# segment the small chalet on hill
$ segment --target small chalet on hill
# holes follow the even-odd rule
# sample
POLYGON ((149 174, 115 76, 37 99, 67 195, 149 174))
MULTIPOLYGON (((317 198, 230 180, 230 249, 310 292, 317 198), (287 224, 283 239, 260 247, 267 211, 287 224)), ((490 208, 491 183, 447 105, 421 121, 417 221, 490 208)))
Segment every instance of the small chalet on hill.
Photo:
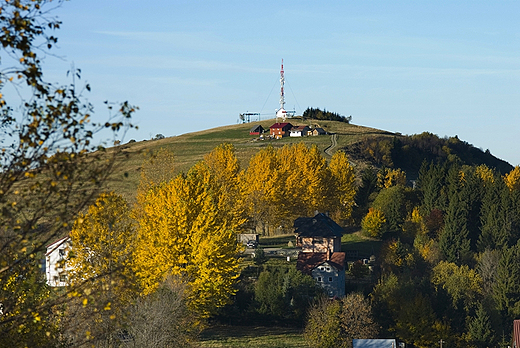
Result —
POLYGON ((288 123, 278 123, 278 122, 270 126, 270 136, 279 139, 283 137, 288 136, 290 131, 293 127, 292 124, 288 123))
POLYGON ((297 242, 297 246, 301 246, 302 250, 298 255, 297 269, 304 273, 312 276, 316 281, 327 293, 331 297, 345 297, 345 260, 346 254, 341 251, 341 237, 344 231, 339 225, 326 215, 322 213, 318 213, 313 217, 300 217, 295 220, 294 225, 297 242))
POLYGON ((260 125, 256 125, 250 129, 250 135, 260 135, 264 133, 265 131, 265 129, 260 125))
POLYGON ((298 137, 307 136, 310 129, 308 126, 294 126, 290 131, 290 137, 298 137))
POLYGON ((312 128, 311 135, 313 136, 326 135, 327 133, 323 128, 317 127, 313 129, 312 128))

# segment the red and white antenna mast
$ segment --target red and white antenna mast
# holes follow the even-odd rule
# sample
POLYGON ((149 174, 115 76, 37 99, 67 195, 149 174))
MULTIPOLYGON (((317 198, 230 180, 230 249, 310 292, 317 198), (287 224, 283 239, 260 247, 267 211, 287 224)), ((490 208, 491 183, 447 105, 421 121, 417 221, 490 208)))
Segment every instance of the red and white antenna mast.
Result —
POLYGON ((280 98, 280 109, 284 109, 285 102, 284 95, 284 81, 285 83, 283 64, 283 58, 282 61, 280 75, 280 83, 281 87, 280 98))
POLYGON ((281 87, 280 96, 280 108, 281 109, 277 110, 276 116, 277 118, 281 118, 285 121, 287 114, 287 113, 284 108, 285 103, 284 90, 284 84, 285 82, 283 64, 283 58, 282 61, 280 75, 280 83, 281 87))

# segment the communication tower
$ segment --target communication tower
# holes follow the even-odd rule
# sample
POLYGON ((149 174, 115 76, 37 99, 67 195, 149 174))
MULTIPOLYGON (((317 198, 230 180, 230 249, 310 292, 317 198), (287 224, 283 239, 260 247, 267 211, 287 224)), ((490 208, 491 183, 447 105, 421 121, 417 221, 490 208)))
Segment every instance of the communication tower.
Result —
POLYGON ((284 88, 285 79, 284 77, 283 58, 282 61, 280 75, 280 83, 281 87, 280 96, 280 109, 277 110, 276 114, 276 118, 282 118, 283 121, 285 121, 287 116, 287 112, 284 108, 285 103, 284 88))

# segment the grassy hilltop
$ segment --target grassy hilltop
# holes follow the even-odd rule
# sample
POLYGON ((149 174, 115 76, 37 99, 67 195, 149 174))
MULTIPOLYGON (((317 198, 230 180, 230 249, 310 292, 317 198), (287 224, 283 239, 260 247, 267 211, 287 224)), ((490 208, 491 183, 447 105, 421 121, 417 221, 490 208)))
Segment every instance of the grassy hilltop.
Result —
MULTIPOLYGON (((128 143, 121 146, 123 152, 118 161, 114 172, 108 184, 108 189, 113 190, 121 194, 129 201, 133 201, 140 177, 140 168, 146 152, 153 152, 162 148, 170 149, 175 157, 175 167, 178 172, 186 172, 192 165, 201 160, 203 156, 222 143, 232 143, 236 149, 236 153, 242 167, 247 166, 250 157, 261 148, 270 145, 274 147, 280 147, 289 143, 303 142, 307 144, 315 144, 326 158, 331 158, 325 151, 331 144, 331 136, 300 137, 296 138, 287 137, 280 140, 257 140, 256 136, 249 135, 249 130, 255 125, 259 124, 267 130, 276 120, 270 119, 261 121, 220 127, 166 138, 162 139, 128 143)), ((395 134, 381 130, 334 121, 310 120, 303 120, 299 118, 292 118, 287 121, 294 125, 316 125, 323 128, 330 133, 337 133, 337 146, 331 149, 331 153, 354 143, 358 142, 367 137, 376 136, 391 137, 395 134)))
POLYGON ((400 168, 407 172, 409 179, 416 178, 420 165, 424 160, 436 162, 459 160, 464 164, 473 165, 485 164, 489 167, 498 169, 503 175, 513 169, 510 164, 455 137, 442 138, 427 132, 418 135, 408 136, 372 128, 342 122, 310 119, 304 120, 299 116, 288 120, 292 125, 309 125, 321 127, 335 136, 336 146, 325 152, 333 143, 333 136, 329 135, 305 137, 288 137, 278 140, 271 139, 259 140, 257 136, 249 135, 249 130, 254 126, 260 124, 266 131, 276 120, 272 119, 249 123, 225 126, 161 139, 127 143, 119 146, 122 150, 111 178, 107 185, 107 190, 113 190, 122 195, 130 202, 134 202, 136 190, 140 179, 140 168, 146 153, 152 153, 163 147, 172 151, 175 157, 175 171, 185 172, 214 148, 222 143, 230 143, 234 145, 242 168, 246 167, 251 156, 260 149, 267 146, 280 147, 286 144, 302 142, 316 145, 327 159, 336 151, 341 149, 345 150, 358 172, 368 165, 400 168))

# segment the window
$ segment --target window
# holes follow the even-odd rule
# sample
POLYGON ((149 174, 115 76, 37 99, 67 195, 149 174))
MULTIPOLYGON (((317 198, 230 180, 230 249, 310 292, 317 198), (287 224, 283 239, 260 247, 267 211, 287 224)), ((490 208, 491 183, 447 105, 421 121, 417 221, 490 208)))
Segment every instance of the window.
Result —
POLYGON ((66 282, 67 280, 67 275, 65 274, 61 274, 60 277, 60 282, 66 282))
POLYGON ((62 259, 65 257, 65 249, 59 249, 59 258, 62 259))
POLYGON ((330 267, 326 267, 326 271, 329 272, 330 272, 331 268, 330 267))
POLYGON ((329 282, 332 282, 333 281, 333 277, 329 277, 329 282))
POLYGON ((317 277, 317 281, 320 282, 322 282, 322 277, 317 277))
POLYGON ((319 268, 320 271, 323 271, 324 269, 323 265, 322 267, 321 265, 319 268))

